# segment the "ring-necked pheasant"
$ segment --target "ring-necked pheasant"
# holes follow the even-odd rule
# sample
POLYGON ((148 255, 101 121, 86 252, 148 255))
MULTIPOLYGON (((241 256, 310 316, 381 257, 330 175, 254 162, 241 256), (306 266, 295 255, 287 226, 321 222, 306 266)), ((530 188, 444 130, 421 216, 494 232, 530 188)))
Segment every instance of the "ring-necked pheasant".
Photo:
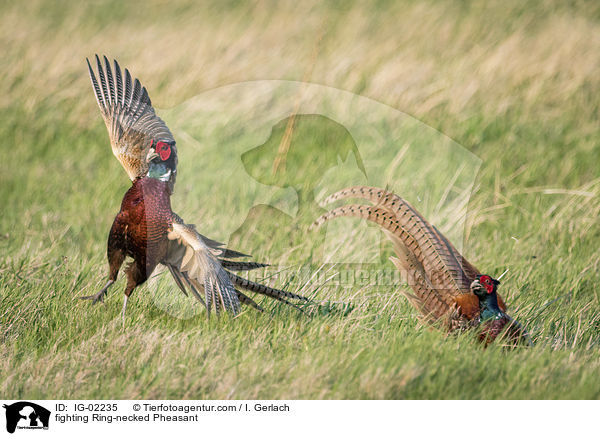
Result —
POLYGON ((359 186, 345 189, 331 195, 323 201, 323 205, 347 198, 357 198, 369 200, 373 205, 349 205, 336 208, 320 216, 313 225, 320 225, 331 219, 345 216, 362 218, 378 224, 392 243, 397 257, 390 258, 397 268, 406 272, 411 292, 404 293, 428 322, 441 325, 449 331, 474 327, 480 327, 479 339, 487 345, 498 337, 504 337, 514 344, 521 341, 530 343, 529 336, 523 328, 505 313, 506 307, 502 299, 497 293, 499 282, 488 275, 482 275, 471 263, 466 260, 442 233, 429 223, 407 202, 397 195, 379 188, 359 186))
POLYGON ((134 289, 146 281, 159 263, 168 268, 179 288, 187 295, 186 288, 205 306, 209 316, 213 305, 217 315, 222 307, 234 315, 240 313, 240 302, 262 311, 261 307, 236 287, 262 294, 298 308, 286 299, 308 300, 304 297, 249 281, 231 272, 259 268, 268 265, 254 262, 243 262, 231 260, 246 255, 226 248, 221 244, 198 233, 194 225, 187 224, 171 210, 170 200, 177 174, 177 150, 174 138, 165 123, 156 115, 147 92, 137 79, 133 80, 127 68, 122 75, 120 65, 114 60, 114 76, 108 59, 104 56, 104 67, 96 54, 98 81, 88 59, 88 68, 95 95, 108 131, 113 152, 133 182, 123 199, 120 211, 115 218, 109 234, 107 249, 109 268, 109 280, 97 294, 83 298, 101 302, 109 287, 116 281, 120 267, 128 255, 134 260, 126 267, 127 281, 122 312, 123 322, 128 299, 134 289), (200 294, 204 290, 204 300, 200 294))

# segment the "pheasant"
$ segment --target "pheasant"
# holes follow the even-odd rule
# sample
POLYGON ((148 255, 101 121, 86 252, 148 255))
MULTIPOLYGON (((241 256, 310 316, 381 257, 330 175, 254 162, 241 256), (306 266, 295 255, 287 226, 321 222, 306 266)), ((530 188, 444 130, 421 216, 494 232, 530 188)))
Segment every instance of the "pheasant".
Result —
POLYGON ((520 325, 506 314, 506 305, 497 292, 499 281, 481 273, 461 255, 446 237, 427 221, 407 202, 397 195, 379 188, 359 186, 340 190, 326 198, 321 204, 329 204, 341 199, 356 198, 368 200, 372 205, 360 205, 356 204, 338 207, 322 215, 315 221, 314 226, 318 226, 329 220, 342 216, 359 217, 378 224, 392 243, 396 257, 389 258, 397 268, 407 273, 408 282, 413 291, 404 292, 409 300, 419 311, 425 320, 449 331, 462 330, 475 327, 479 328, 479 340, 487 345, 499 337, 507 338, 512 345, 520 342, 531 343, 528 334, 520 325))
POLYGON ((90 63, 87 59, 89 73, 96 99, 108 130, 113 153, 118 159, 132 181, 132 185, 126 193, 110 230, 107 246, 109 280, 97 294, 81 298, 95 302, 102 301, 110 286, 116 281, 120 269, 126 257, 134 259, 125 269, 127 280, 122 311, 123 324, 128 300, 134 289, 145 282, 159 264, 166 266, 180 290, 187 296, 189 290, 206 308, 209 317, 213 306, 218 315, 221 307, 235 316, 240 312, 242 303, 259 310, 263 310, 253 299, 242 292, 239 288, 270 297, 301 310, 287 299, 308 300, 304 297, 247 280, 231 272, 256 269, 268 264, 231 260, 248 256, 239 252, 225 248, 223 244, 201 235, 193 224, 187 224, 171 210, 170 200, 176 180, 178 159, 175 140, 163 120, 156 115, 147 92, 138 79, 133 80, 127 68, 123 75, 118 62, 114 60, 114 76, 108 59, 104 56, 104 68, 100 59, 96 54, 98 81, 90 63))

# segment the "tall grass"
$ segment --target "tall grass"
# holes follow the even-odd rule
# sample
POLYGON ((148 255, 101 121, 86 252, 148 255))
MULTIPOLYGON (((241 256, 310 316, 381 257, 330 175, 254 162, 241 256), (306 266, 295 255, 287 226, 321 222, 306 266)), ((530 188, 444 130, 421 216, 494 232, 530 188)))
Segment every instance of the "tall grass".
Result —
MULTIPOLYGON (((96 2, 80 6, 37 1, 26 9, 18 4, 1 4, 0 41, 4 49, 0 78, 0 135, 3 139, 0 178, 0 396, 18 398, 158 398, 600 398, 599 197, 600 8, 596 2, 444 2, 298 3, 148 3, 96 2), (320 268, 318 259, 290 254, 276 242, 243 241, 258 259, 290 265, 295 276, 270 268, 268 282, 333 302, 306 318, 287 308, 266 302, 266 316, 247 310, 237 319, 206 320, 202 309, 189 318, 173 317, 158 306, 152 285, 139 288, 129 304, 125 330, 120 321, 121 290, 111 289, 106 305, 89 306, 76 298, 96 291, 106 278, 105 246, 108 229, 129 182, 112 155, 86 73, 84 59, 98 52, 114 57, 143 81, 157 108, 178 108, 191 97, 234 82, 270 79, 302 80, 354 92, 397 108, 452 138, 481 160, 464 223, 464 252, 480 269, 496 275, 510 269, 501 287, 512 313, 529 328, 536 346, 508 353, 500 346, 482 350, 470 335, 450 336, 419 326, 414 311, 397 290, 401 282, 386 287, 360 283, 345 287, 307 281, 300 271, 304 267, 320 268)), ((258 137, 229 136, 238 126, 199 121, 197 136, 205 139, 201 164, 181 171, 173 205, 212 237, 226 239, 244 217, 235 208, 236 198, 254 195, 253 188, 228 180, 232 164, 218 149, 226 138, 246 150, 260 144, 258 137)), ((352 253, 380 249, 358 245, 359 222, 351 222, 345 248, 352 253)), ((162 111, 171 126, 177 124, 177 109, 162 111)), ((177 137, 182 155, 191 141, 177 137)), ((264 232, 276 231, 274 223, 264 222, 264 232)), ((380 264, 369 268, 385 267, 386 245, 380 264)), ((158 292, 178 292, 161 284, 158 292)))

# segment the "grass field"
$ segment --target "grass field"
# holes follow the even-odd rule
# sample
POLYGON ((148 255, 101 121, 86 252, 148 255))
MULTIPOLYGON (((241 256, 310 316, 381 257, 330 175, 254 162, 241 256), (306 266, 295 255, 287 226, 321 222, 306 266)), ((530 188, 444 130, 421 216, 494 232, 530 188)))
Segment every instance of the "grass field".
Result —
MULTIPOLYGON (((98 1, 87 5, 35 1, 30 7, 1 3, 0 40, 4 52, 0 75, 0 135, 3 139, 0 182, 0 398, 33 398, 524 399, 600 399, 600 225, 600 6, 599 2, 511 1, 503 2, 333 2, 326 5, 297 2, 283 6, 270 2, 183 3, 98 1), (309 196, 296 199, 279 180, 264 180, 253 185, 236 178, 264 164, 253 155, 240 156, 267 140, 270 109, 243 110, 258 103, 225 85, 270 79, 310 82, 321 88, 346 90, 366 107, 378 108, 372 119, 357 117, 366 129, 389 139, 362 154, 372 182, 392 184, 396 192, 414 202, 417 194, 409 185, 429 186, 433 195, 424 199, 422 213, 435 220, 436 199, 453 173, 432 175, 437 166, 393 180, 395 160, 405 143, 452 139, 454 158, 476 169, 446 200, 460 202, 460 193, 469 189, 466 219, 441 223, 477 267, 496 276, 509 269, 501 288, 509 303, 509 312, 528 327, 536 346, 509 352, 497 345, 483 350, 469 334, 449 337, 419 325, 415 311, 400 293, 401 281, 382 286, 358 285, 349 288, 305 280, 302 269, 318 270, 323 258, 310 251, 316 238, 298 233, 291 242, 303 248, 295 252, 279 235, 284 227, 274 221, 260 219, 246 238, 234 235, 252 205, 267 198, 280 208, 299 209, 302 200, 343 187, 345 174, 327 178, 333 185, 304 186, 309 196), (267 269, 267 281, 332 304, 311 309, 311 318, 264 300, 268 315, 246 310, 236 319, 211 319, 191 300, 178 299, 176 286, 163 282, 138 289, 129 304, 125 329, 120 318, 124 279, 112 288, 105 305, 91 306, 77 298, 97 291, 106 279, 106 237, 129 181, 112 155, 87 74, 85 60, 98 52, 116 58, 146 85, 153 102, 176 134, 181 163, 172 207, 210 237, 228 241, 277 266, 267 269), (419 132, 400 141, 381 132, 393 131, 396 109, 419 132), (168 304, 195 308, 184 316, 165 309, 168 304), (253 116, 260 116, 261 129, 252 124, 253 116)), ((346 252, 378 256, 380 246, 363 246, 361 234, 379 235, 378 230, 347 219, 347 237, 339 241, 346 252)), ((413 147, 403 162, 405 169, 424 167, 413 147)), ((367 268, 391 268, 385 244, 378 263, 367 268)), ((324 145, 306 140, 306 157, 324 145)), ((297 216, 314 219, 310 208, 297 216)), ((357 170, 346 181, 362 180, 357 170)), ((437 155, 436 165, 447 161, 445 155, 437 155)))

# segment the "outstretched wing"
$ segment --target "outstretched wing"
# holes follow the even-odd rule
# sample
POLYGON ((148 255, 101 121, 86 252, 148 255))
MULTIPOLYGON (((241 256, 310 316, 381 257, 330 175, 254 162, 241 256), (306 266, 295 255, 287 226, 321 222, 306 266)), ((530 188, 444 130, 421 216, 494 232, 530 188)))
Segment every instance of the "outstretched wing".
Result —
MULTIPOLYGON (((256 262, 230 260, 233 258, 250 257, 246 254, 225 248, 223 243, 211 239, 197 232, 195 225, 191 224, 185 224, 182 218, 173 212, 172 216, 174 231, 178 228, 184 227, 186 234, 191 234, 195 244, 201 244, 203 248, 219 265, 225 272, 231 284, 237 288, 236 292, 240 303, 248 305, 262 311, 261 307, 248 296, 241 292, 240 288, 275 299, 302 311, 299 307, 289 302, 288 299, 293 299, 305 301, 309 301, 306 297, 287 291, 280 290, 239 277, 230 271, 247 271, 265 267, 270 265, 256 262)), ((187 248, 177 245, 170 245, 168 254, 165 263, 178 286, 184 294, 188 296, 186 288, 190 290, 195 297, 208 307, 213 299, 208 300, 206 304, 199 293, 203 288, 202 281, 190 276, 188 261, 189 252, 184 252, 187 248)), ((180 239, 173 234, 169 239, 180 239)))
POLYGON ((137 78, 133 80, 128 70, 124 69, 124 77, 118 62, 114 60, 114 74, 108 59, 104 56, 104 68, 98 54, 96 57, 98 81, 88 59, 86 58, 95 95, 108 131, 113 153, 121 163, 131 180, 145 176, 148 170, 146 159, 151 144, 160 141, 172 143, 174 139, 170 131, 162 119, 156 115, 145 87, 142 86, 137 78))
POLYGON ((205 305, 209 315, 213 306, 218 315, 221 307, 235 315, 240 312, 240 299, 231 281, 228 273, 224 270, 219 261, 213 254, 210 248, 204 241, 201 235, 191 226, 181 223, 174 222, 172 231, 168 234, 169 244, 166 258, 163 262, 169 269, 181 290, 186 294, 186 285, 196 298, 205 305), (200 294, 200 290, 204 290, 204 300, 200 294))

